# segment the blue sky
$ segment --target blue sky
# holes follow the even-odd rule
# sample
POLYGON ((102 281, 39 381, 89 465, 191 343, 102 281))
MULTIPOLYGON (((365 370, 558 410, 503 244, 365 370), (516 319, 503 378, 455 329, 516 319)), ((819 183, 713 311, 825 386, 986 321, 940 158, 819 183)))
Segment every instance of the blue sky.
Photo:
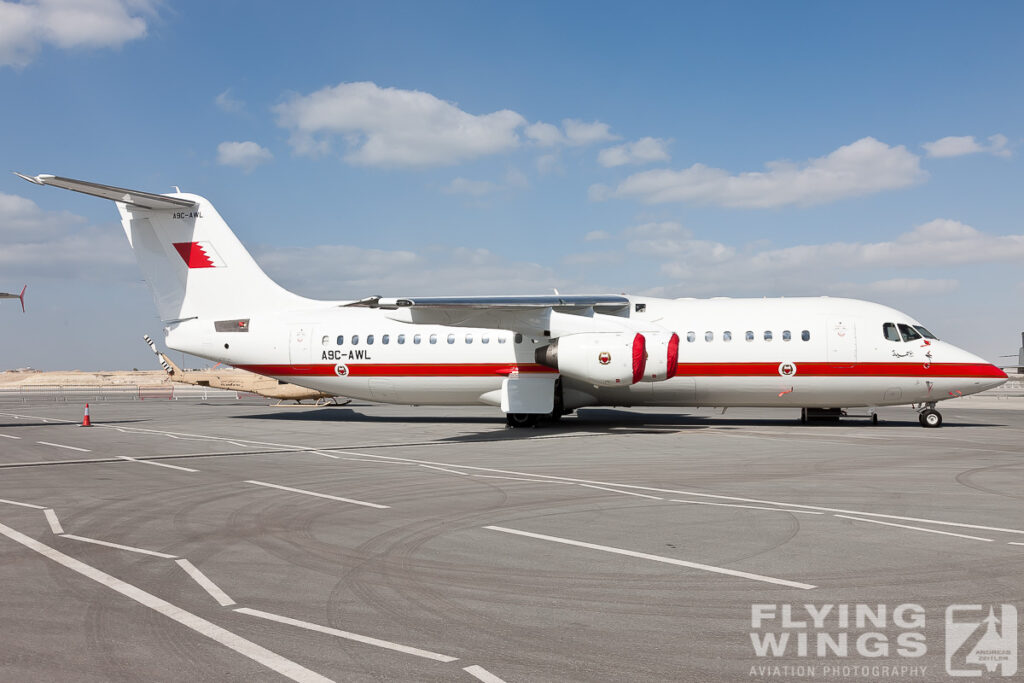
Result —
MULTIPOLYGON (((158 3, 141 0, 0 2, 0 152, 9 170, 63 175, 158 192, 177 186, 208 197, 275 280, 300 293, 327 298, 449 293, 625 292, 683 296, 833 295, 871 299, 905 310, 946 338, 988 357, 1015 352, 1024 320, 1024 198, 1021 160, 1024 108, 1020 3, 401 3, 158 3)), ((161 328, 110 204, 0 176, 0 291, 14 291, 29 283, 27 316, 10 301, 0 306, 0 366, 51 369, 156 367, 139 337, 161 328)))

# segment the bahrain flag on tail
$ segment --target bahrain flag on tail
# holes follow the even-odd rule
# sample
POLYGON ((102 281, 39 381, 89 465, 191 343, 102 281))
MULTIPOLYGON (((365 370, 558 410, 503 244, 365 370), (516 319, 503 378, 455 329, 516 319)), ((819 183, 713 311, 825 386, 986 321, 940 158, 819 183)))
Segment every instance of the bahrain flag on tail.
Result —
POLYGON ((173 245, 181 256, 189 268, 206 268, 225 267, 225 264, 218 254, 213 248, 211 243, 207 241, 201 241, 199 242, 191 242, 173 243, 173 245))

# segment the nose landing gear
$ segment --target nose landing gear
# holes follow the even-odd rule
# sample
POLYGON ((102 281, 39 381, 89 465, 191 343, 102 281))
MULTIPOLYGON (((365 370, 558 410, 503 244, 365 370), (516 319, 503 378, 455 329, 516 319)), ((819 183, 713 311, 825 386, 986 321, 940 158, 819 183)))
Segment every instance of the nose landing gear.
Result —
POLYGON ((935 402, 926 403, 923 409, 919 411, 919 420, 922 427, 929 428, 937 428, 942 426, 942 417, 940 412, 935 409, 935 402))

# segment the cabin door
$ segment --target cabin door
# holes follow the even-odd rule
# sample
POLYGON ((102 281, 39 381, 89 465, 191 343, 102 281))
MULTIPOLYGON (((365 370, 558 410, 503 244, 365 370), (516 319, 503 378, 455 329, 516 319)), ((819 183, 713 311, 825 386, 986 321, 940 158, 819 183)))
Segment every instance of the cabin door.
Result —
POLYGON ((311 353, 312 324, 298 324, 292 326, 290 330, 289 345, 289 357, 291 366, 301 366, 308 367, 310 363, 311 353))
POLYGON ((827 326, 827 356, 829 364, 854 365, 857 361, 856 325, 852 319, 842 319, 836 318, 828 321, 827 326))

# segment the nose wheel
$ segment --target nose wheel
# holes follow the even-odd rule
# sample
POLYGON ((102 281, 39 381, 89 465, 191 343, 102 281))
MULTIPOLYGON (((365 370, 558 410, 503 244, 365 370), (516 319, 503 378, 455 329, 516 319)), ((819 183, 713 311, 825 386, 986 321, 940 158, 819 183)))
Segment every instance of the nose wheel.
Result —
POLYGON ((934 407, 929 407, 919 412, 919 420, 922 426, 926 428, 937 428, 942 426, 942 417, 940 412, 934 409, 934 407))

